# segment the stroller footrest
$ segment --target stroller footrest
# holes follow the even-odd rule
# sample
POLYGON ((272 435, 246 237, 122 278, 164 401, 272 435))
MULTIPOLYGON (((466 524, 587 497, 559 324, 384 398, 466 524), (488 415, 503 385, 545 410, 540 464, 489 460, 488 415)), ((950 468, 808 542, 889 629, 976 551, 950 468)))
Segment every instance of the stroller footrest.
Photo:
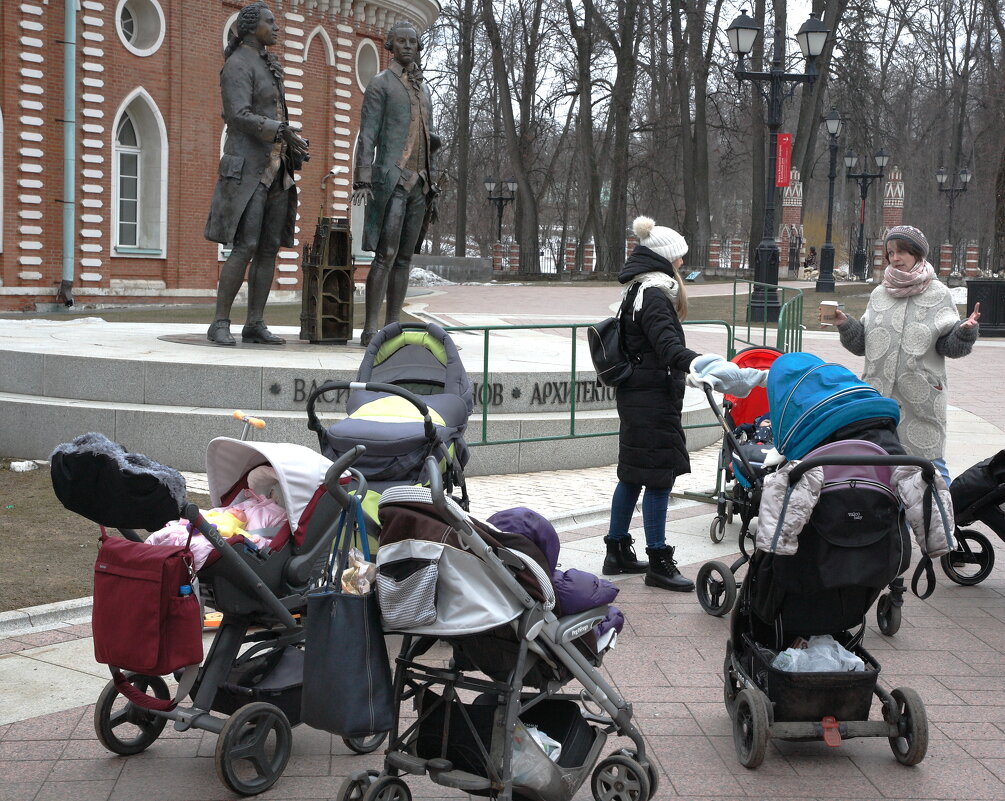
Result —
POLYGON ((430 772, 430 778, 436 783, 440 785, 469 792, 489 790, 493 787, 493 782, 485 777, 459 770, 448 770, 440 772, 430 772))
POLYGON ((409 774, 418 775, 425 775, 427 771, 427 760, 417 756, 400 751, 390 751, 385 758, 385 764, 388 766, 409 774))

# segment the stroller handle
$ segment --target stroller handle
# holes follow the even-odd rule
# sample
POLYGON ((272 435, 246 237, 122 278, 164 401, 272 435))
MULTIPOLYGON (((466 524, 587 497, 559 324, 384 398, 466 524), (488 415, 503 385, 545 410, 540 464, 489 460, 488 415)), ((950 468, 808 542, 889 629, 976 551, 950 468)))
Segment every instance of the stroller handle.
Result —
POLYGON ((320 439, 323 435, 323 430, 314 408, 318 397, 329 391, 348 389, 352 391, 361 390, 386 393, 398 396, 406 400, 414 406, 423 417, 424 431, 426 437, 431 441, 435 440, 437 435, 435 426, 432 421, 428 407, 420 396, 402 387, 393 384, 336 380, 332 380, 325 383, 313 390, 308 398, 306 405, 308 420, 308 428, 316 432, 320 439))
POLYGON ((327 492, 335 498, 343 509, 351 509, 352 498, 340 482, 341 474, 354 463, 365 453, 366 449, 364 445, 356 445, 344 454, 330 466, 325 476, 324 481, 327 492))
POLYGON ((728 444, 732 453, 738 458, 742 464, 747 476, 753 481, 757 473, 754 469, 740 447, 735 435, 729 426, 713 395, 713 391, 708 383, 703 383, 703 388, 710 407, 723 430, 725 440, 728 444))
POLYGON ((935 468, 932 462, 923 458, 904 455, 845 456, 836 455, 830 456, 815 457, 803 460, 789 473, 789 486, 794 485, 807 471, 817 467, 831 465, 901 466, 913 466, 921 469, 923 480, 930 485, 934 480, 935 468))

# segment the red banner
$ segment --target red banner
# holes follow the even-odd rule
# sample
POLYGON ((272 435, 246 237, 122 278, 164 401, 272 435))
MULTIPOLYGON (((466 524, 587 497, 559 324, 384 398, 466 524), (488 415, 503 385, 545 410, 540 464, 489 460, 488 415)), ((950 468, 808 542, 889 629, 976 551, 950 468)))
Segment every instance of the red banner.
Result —
POLYGON ((777 139, 775 187, 788 187, 790 182, 792 134, 779 133, 777 139))

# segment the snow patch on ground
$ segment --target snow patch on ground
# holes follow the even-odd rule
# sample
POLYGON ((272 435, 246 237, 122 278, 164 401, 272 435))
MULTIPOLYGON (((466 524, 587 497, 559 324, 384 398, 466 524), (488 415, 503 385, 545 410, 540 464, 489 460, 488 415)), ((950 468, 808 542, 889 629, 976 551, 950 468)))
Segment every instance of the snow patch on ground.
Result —
POLYGON ((409 276, 409 284, 413 286, 436 286, 455 285, 455 283, 447 279, 443 278, 435 273, 420 267, 412 267, 409 276))

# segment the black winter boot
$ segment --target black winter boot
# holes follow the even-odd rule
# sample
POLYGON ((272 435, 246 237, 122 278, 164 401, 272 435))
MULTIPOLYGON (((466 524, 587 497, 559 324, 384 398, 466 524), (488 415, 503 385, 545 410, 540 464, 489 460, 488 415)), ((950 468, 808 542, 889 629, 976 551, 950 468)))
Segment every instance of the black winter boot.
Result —
POLYGON ((604 540, 607 547, 607 551, 602 570, 603 575, 613 575, 625 573, 644 573, 649 567, 648 563, 638 560, 633 546, 634 540, 630 537, 614 539, 605 536, 604 540))
POLYGON ((670 546, 654 549, 647 548, 646 551, 650 559, 650 563, 643 582, 648 586, 674 591, 683 592, 693 591, 695 586, 693 582, 680 574, 674 558, 674 548, 670 546))

